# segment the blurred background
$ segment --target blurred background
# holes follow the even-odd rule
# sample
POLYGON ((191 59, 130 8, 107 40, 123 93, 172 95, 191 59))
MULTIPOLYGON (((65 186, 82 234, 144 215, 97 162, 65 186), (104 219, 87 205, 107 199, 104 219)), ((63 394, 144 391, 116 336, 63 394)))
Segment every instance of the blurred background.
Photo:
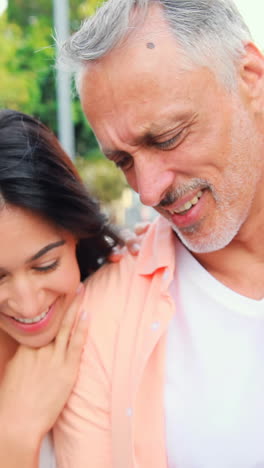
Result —
MULTIPOLYGON (((105 159, 100 152, 92 132, 83 115, 74 87, 66 73, 58 72, 55 67, 56 51, 54 36, 60 41, 77 29, 84 18, 93 13, 100 0, 0 0, 0 34, 1 40, 0 63, 0 108, 13 108, 33 115, 41 120, 57 134, 63 146, 70 155, 91 192, 100 199, 105 210, 111 217, 113 221, 121 225, 131 226, 139 220, 147 221, 153 219, 155 212, 150 208, 141 205, 136 194, 131 191, 127 185, 121 171, 117 170, 113 164, 105 159)), ((260 47, 264 49, 264 29, 263 25, 264 9, 264 0, 235 0, 251 29, 253 37, 260 47)))

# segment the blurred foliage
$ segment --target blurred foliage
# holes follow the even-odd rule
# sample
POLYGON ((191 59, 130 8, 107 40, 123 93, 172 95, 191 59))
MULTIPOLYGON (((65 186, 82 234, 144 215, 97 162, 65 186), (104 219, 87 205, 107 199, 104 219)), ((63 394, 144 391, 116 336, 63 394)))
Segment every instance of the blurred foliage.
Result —
POLYGON ((107 204, 111 201, 121 198, 123 190, 127 185, 122 172, 117 170, 113 162, 111 162, 100 155, 99 150, 96 150, 91 153, 89 160, 79 157, 76 160, 76 166, 82 178, 89 188, 90 192, 98 198, 105 204, 107 204), (111 192, 111 199, 108 197, 111 192))
MULTIPOLYGON (((3 85, 0 90, 0 106, 15 108, 34 115, 57 133, 56 98, 56 82, 55 63, 56 51, 54 46, 53 9, 52 0, 11 0, 8 4, 7 12, 0 19, 1 36, 4 47, 0 60, 0 68, 3 85)), ((77 147, 77 154, 85 154, 90 147, 95 148, 96 142, 91 131, 87 130, 87 126, 84 119, 77 96, 75 96, 73 104, 73 115, 75 127, 77 147)), ((77 29, 84 18, 85 11, 94 12, 96 1, 87 0, 83 2, 79 0, 70 0, 71 21, 70 19, 71 30, 77 29)))
MULTIPOLYGON (((7 107, 19 110, 33 115, 41 120, 57 134, 56 86, 55 61, 56 52, 54 45, 53 11, 52 0, 9 0, 7 11, 0 18, 1 51, 0 60, 1 85, 0 90, 0 107, 7 107)), ((121 195, 125 183, 122 174, 103 158, 99 152, 96 140, 84 116, 77 95, 73 99, 73 116, 77 149, 77 154, 82 155, 77 160, 77 165, 82 175, 93 191, 103 201, 114 200, 121 195)), ((72 32, 77 29, 83 19, 93 13, 100 0, 69 0, 70 8, 70 24, 72 32)))
POLYGON ((96 9, 102 2, 102 0, 101 1, 97 0, 87 0, 80 3, 79 1, 79 6, 78 11, 81 18, 84 18, 93 14, 96 9))
MULTIPOLYGON (((35 72, 32 63, 32 68, 28 69, 25 65, 24 60, 21 53, 26 42, 28 48, 31 41, 26 39, 22 29, 16 24, 8 23, 4 14, 0 19, 0 32, 2 39, 2 45, 0 57, 1 84, 0 95, 0 103, 1 107, 9 107, 24 110, 29 113, 34 113, 35 104, 39 101, 39 88, 35 78, 35 72)), ((26 49, 25 54, 26 57, 26 49)))
POLYGON ((8 86, 1 86, 0 93, 0 107, 11 107, 34 115, 39 118, 56 132, 56 95, 54 65, 55 50, 52 44, 52 16, 47 16, 48 11, 46 1, 35 2, 42 10, 37 16, 31 7, 31 1, 13 0, 8 4, 7 12, 0 17, 0 23, 3 51, 0 58, 0 71, 4 81, 8 86))

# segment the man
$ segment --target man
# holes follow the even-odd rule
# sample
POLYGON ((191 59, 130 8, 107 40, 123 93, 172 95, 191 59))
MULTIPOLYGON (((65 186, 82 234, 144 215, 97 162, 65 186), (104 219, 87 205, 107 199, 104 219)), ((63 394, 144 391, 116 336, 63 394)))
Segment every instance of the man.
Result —
POLYGON ((264 249, 262 241, 264 230, 264 58, 252 41, 248 29, 231 0, 108 0, 64 46, 63 54, 77 66, 77 82, 83 109, 94 131, 102 151, 122 169, 131 187, 139 193, 142 203, 154 207, 161 215, 145 238, 139 257, 133 261, 128 257, 117 266, 113 265, 96 274, 88 284, 87 305, 92 312, 91 328, 78 383, 54 434, 60 467, 132 468, 249 468, 264 466, 264 448, 262 436, 264 376, 262 363, 264 336, 264 249), (113 305, 105 303, 100 291, 113 295, 113 305))

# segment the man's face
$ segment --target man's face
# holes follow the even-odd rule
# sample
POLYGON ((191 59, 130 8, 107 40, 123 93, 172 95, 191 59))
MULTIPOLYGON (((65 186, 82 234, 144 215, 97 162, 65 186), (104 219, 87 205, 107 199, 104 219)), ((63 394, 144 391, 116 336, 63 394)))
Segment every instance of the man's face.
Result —
POLYGON ((168 33, 153 34, 147 24, 143 33, 90 67, 84 73, 82 78, 81 97, 84 110, 104 153, 122 169, 131 187, 139 193, 142 203, 153 207, 169 221, 183 243, 191 250, 198 253, 214 251, 222 248, 231 242, 245 222, 253 218, 260 204, 257 189, 263 169, 260 155, 263 150, 263 143, 258 133, 248 101, 240 90, 230 93, 217 81, 214 74, 205 67, 198 67, 188 71, 183 67, 183 59, 172 36, 168 33))

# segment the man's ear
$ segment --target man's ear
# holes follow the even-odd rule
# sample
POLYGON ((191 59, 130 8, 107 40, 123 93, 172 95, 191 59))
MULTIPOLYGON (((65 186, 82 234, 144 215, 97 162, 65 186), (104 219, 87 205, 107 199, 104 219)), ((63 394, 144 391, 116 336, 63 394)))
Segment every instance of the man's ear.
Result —
POLYGON ((261 102, 262 109, 263 111, 264 93, 264 57, 257 47, 252 43, 248 43, 245 47, 245 54, 242 59, 240 63, 240 82, 244 93, 246 98, 253 102, 254 100, 254 105, 258 105, 255 109, 255 111, 261 102))

